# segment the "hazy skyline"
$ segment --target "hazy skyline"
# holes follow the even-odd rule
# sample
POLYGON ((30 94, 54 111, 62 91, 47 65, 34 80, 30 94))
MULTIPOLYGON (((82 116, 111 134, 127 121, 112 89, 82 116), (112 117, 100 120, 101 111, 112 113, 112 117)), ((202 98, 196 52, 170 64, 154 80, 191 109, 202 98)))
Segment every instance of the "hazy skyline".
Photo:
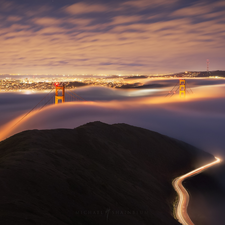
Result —
POLYGON ((44 0, 0 0, 0 39, 1 43, 0 68, 0 73, 36 74, 51 73, 49 74, 105 73, 109 74, 148 73, 175 72, 189 70, 206 70, 206 60, 210 59, 210 70, 225 70, 225 48, 224 44, 225 38, 225 1, 209 1, 158 0, 150 1, 146 0, 114 1, 110 0, 106 1, 44 0))

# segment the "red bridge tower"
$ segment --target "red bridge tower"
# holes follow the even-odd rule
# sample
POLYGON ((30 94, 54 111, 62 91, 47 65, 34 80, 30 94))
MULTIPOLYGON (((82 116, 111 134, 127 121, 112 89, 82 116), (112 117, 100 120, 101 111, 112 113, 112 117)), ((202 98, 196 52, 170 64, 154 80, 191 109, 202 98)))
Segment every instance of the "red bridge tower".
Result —
POLYGON ((64 84, 60 85, 57 81, 57 83, 55 83, 55 89, 56 87, 55 92, 55 104, 58 104, 59 102, 59 100, 61 100, 63 104, 65 101, 65 88, 64 84), (60 97, 59 93, 60 89, 62 91, 62 95, 60 97))

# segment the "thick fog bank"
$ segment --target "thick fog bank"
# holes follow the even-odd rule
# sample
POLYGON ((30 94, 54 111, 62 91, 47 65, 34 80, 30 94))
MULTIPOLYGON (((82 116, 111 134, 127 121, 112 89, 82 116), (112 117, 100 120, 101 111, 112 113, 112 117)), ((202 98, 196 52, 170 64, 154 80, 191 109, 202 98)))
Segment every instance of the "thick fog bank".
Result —
MULTIPOLYGON (((192 86, 193 94, 188 94, 185 99, 181 99, 175 94, 171 97, 165 97, 176 80, 151 81, 152 84, 156 83, 161 84, 161 88, 153 88, 125 90, 112 89, 100 87, 90 87, 80 88, 75 91, 87 101, 81 102, 75 102, 48 106, 40 111, 36 111, 30 114, 19 123, 17 123, 37 102, 47 94, 34 94, 30 95, 26 94, 4 93, 0 94, 1 117, 0 118, 0 138, 1 140, 23 130, 33 129, 73 128, 89 122, 100 121, 111 124, 116 123, 125 123, 149 129, 169 136, 184 141, 220 157, 225 158, 225 140, 224 136, 225 132, 225 91, 224 80, 215 80, 193 79, 188 81, 192 86)), ((223 216, 222 212, 224 208, 223 199, 225 187, 225 174, 223 169, 225 166, 210 173, 211 169, 205 173, 210 175, 205 180, 211 179, 210 177, 216 178, 217 182, 223 190, 221 192, 221 201, 210 192, 206 190, 204 195, 203 189, 205 186, 198 186, 192 190, 195 201, 191 200, 192 209, 197 211, 203 216, 205 211, 211 212, 211 217, 208 212, 204 220, 211 225, 215 217, 219 218, 216 224, 223 224, 223 216), (205 210, 197 210, 203 205, 205 210)), ((212 186, 212 190, 217 190, 217 187, 212 186)))

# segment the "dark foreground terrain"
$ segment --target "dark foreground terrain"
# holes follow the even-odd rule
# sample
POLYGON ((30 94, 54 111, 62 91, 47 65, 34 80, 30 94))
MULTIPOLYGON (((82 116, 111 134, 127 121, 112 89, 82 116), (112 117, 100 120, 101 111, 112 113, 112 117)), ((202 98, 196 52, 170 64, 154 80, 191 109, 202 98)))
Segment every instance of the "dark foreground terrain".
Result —
POLYGON ((93 122, 74 129, 38 130, 26 131, 15 135, 0 143, 0 225, 7 225, 50 224, 59 225, 148 225, 176 225, 180 224, 172 217, 175 195, 171 183, 174 178, 204 163, 214 161, 213 157, 207 153, 202 152, 187 144, 151 131, 124 124, 109 125, 99 122, 93 122))

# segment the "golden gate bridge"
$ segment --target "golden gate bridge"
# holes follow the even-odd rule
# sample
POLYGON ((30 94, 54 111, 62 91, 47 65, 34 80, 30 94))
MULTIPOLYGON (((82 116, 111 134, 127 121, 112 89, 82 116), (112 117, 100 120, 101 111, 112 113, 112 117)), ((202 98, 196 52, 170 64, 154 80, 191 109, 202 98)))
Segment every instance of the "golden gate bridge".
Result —
POLYGON ((189 86, 187 82, 188 81, 184 79, 180 79, 174 86, 171 91, 169 91, 167 95, 164 97, 171 97, 175 94, 178 93, 178 89, 179 90, 179 94, 180 98, 185 98, 186 94, 193 94, 193 92, 191 88, 189 86))
MULTIPOLYGON (((12 128, 16 126, 18 124, 24 119, 32 112, 35 111, 39 111, 45 107, 52 104, 56 104, 57 105, 59 103, 79 101, 86 101, 85 99, 80 96, 75 92, 72 90, 66 90, 64 83, 55 82, 52 86, 53 87, 37 104, 13 125, 12 128), (55 93, 52 91, 55 90, 55 93)), ((193 92, 190 87, 188 87, 187 81, 184 79, 180 79, 174 86, 172 89, 165 97, 171 97, 179 91, 179 95, 182 99, 183 98, 185 97, 188 92, 188 94, 193 93, 193 92)))

